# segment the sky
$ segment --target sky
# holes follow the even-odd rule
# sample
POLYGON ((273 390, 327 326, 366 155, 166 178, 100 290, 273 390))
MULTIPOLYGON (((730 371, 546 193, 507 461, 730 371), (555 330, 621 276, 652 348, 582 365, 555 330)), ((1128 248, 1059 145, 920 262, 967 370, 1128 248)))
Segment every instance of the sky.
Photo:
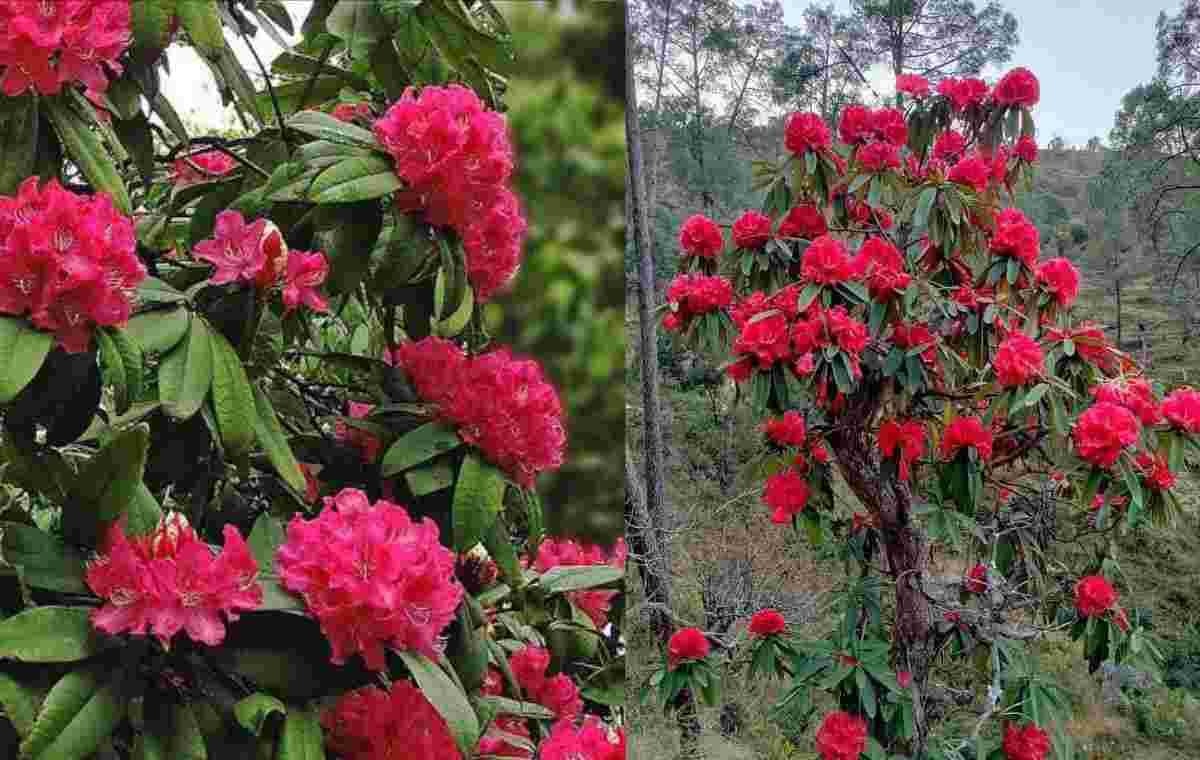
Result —
MULTIPOLYGON (((1017 18, 1019 42, 1007 67, 1025 66, 1035 73, 1041 84, 1041 100, 1034 113, 1039 142, 1044 144, 1058 134, 1069 144, 1079 146, 1095 135, 1105 142, 1123 95, 1137 85, 1151 80, 1155 73, 1155 23, 1159 12, 1176 13, 1181 0, 1002 0, 1002 5, 1017 18)), ((803 10, 811 4, 808 0, 782 0, 788 24, 801 24, 803 10)), ((890 73, 876 66, 866 75, 880 94, 893 91, 890 73)), ((839 10, 848 10, 849 0, 832 0, 839 10)), ((984 75, 992 81, 1003 71, 988 71, 984 75)))

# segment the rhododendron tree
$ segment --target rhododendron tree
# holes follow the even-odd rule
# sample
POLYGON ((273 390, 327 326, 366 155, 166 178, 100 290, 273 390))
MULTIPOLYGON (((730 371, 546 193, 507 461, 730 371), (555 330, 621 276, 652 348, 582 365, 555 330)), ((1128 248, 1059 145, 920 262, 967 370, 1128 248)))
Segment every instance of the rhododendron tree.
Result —
MULTIPOLYGON (((1107 534, 1169 519, 1179 508, 1172 490, 1186 447, 1199 445, 1200 395, 1185 387, 1167 396, 1094 325, 1078 318, 1079 274, 1067 259, 1043 257, 1037 228, 1014 206, 1020 186, 1029 187, 1037 158, 1032 111, 1041 97, 1037 77, 1017 67, 992 84, 976 79, 942 78, 936 86, 908 73, 897 79, 898 107, 844 106, 835 125, 809 113, 790 116, 779 160, 754 163, 755 189, 765 192, 759 213, 777 221, 777 233, 759 250, 740 250, 704 259, 704 275, 727 278, 734 292, 727 311, 736 332, 716 356, 764 425, 764 447, 746 474, 760 483, 762 531, 796 527, 815 546, 845 562, 849 572, 836 627, 821 641, 787 639, 782 649, 757 617, 734 646, 726 672, 748 663, 756 675, 772 671, 788 685, 781 707, 815 716, 821 698, 837 703, 816 732, 816 751, 825 758, 959 757, 968 744, 977 758, 1072 757, 1063 696, 1035 671, 1023 647, 1068 628, 1093 671, 1106 659, 1155 659, 1140 613, 1120 608, 1116 587, 1122 582, 1107 534), (954 736, 936 722, 932 684, 943 667, 962 672, 958 659, 972 660, 991 700, 970 736, 954 736), (967 564, 950 597, 930 591, 932 541, 961 550, 967 564), (1084 563, 1055 554, 1056 538, 1095 549, 1084 563), (835 497, 835 485, 845 487, 857 504, 835 497)), ((699 268, 694 251, 685 248, 683 268, 699 268)))
MULTIPOLYGON (((298 4, 269 0, 1 0, 0 5, 0 575, 0 756, 30 758, 477 758, 624 758, 622 621, 625 549, 548 536, 538 479, 564 465, 568 424, 562 398, 540 363, 491 338, 499 300, 521 271, 531 222, 512 182, 519 162, 504 97, 516 52, 504 18, 489 2, 351 0, 298 4), (166 48, 189 45, 212 70, 221 95, 242 123, 237 137, 189 132, 162 86, 166 48), (259 29, 289 45, 270 61, 252 46, 259 29)), ((727 309, 734 293, 724 281, 692 288, 682 299, 690 319, 727 309)))

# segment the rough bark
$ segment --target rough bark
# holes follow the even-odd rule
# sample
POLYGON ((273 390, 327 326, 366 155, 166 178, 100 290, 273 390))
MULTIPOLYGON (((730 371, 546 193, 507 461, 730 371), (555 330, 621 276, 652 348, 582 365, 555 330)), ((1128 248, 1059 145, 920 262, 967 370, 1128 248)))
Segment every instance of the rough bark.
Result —
POLYGON ((626 537, 631 558, 641 577, 647 603, 649 625, 656 639, 665 642, 672 633, 672 619, 669 613, 670 592, 669 549, 656 536, 647 511, 645 491, 627 443, 625 453, 625 505, 626 537))

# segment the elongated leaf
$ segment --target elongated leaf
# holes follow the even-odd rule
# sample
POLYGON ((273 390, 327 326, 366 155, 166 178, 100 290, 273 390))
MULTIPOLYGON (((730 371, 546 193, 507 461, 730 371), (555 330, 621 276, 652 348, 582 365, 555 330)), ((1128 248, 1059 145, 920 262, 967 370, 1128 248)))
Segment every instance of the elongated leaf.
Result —
POLYGON ((277 760, 324 760, 325 756, 322 729, 315 711, 293 709, 287 713, 278 746, 277 760))
POLYGON ((323 112, 309 110, 300 112, 287 120, 287 125, 291 128, 315 138, 337 144, 348 145, 379 151, 384 150, 370 131, 335 118, 323 112))
POLYGON ((19 682, 7 673, 0 672, 0 709, 16 730, 18 736, 23 739, 28 736, 36 720, 39 697, 37 690, 19 682))
POLYGON ((196 48, 204 57, 214 60, 222 56, 225 46, 225 42, 217 0, 185 0, 177 3, 176 12, 182 27, 196 48))
POLYGON ((594 566, 563 566, 552 568, 541 576, 540 583, 545 590, 551 593, 557 593, 590 589, 612 584, 624 578, 624 571, 619 568, 604 565, 594 566))
POLYGON ((385 453, 381 466, 381 473, 386 477, 390 477, 421 463, 437 457, 462 445, 462 441, 455 430, 437 422, 430 422, 415 429, 400 437, 385 453))
POLYGON ((153 311, 134 316, 127 325, 124 332, 142 348, 142 352, 163 353, 177 346, 186 334, 190 323, 189 313, 182 307, 153 311))
POLYGON ((488 696, 479 698, 479 703, 486 706, 498 715, 507 715, 530 719, 544 720, 555 718, 555 713, 539 704, 527 702, 496 696, 488 696))
POLYGON ((228 340, 217 331, 210 331, 212 350, 212 396, 214 410, 224 447, 228 455, 235 458, 249 451, 255 442, 255 430, 256 406, 253 392, 241 360, 228 340))
POLYGON ((468 756, 474 751, 481 733, 478 719, 466 696, 441 668, 424 656, 410 651, 400 651, 399 654, 424 695, 446 721, 462 753, 468 756))
POLYGON ((455 336, 462 332, 467 325, 474 310, 475 303, 473 289, 469 286, 465 288, 464 296, 457 308, 452 314, 434 325, 434 332, 440 336, 450 338, 455 336))
POLYGON ((61 663, 81 660, 100 652, 104 645, 91 623, 89 616, 91 607, 41 606, 32 608, 0 622, 0 659, 10 659, 32 663, 61 663))
POLYGON ((506 485, 502 473, 493 466, 480 460, 476 455, 469 454, 464 459, 455 488, 452 510, 454 533, 454 546, 460 551, 467 551, 480 542, 501 512, 506 485))
POLYGON ((916 208, 913 220, 914 227, 920 228, 926 226, 930 212, 937 195, 937 187, 928 187, 921 192, 916 208))
POLYGON ((128 410, 129 402, 129 394, 127 384, 127 375, 124 363, 124 359, 109 334, 104 330, 96 330, 95 335, 98 345, 103 384, 113 389, 114 398, 118 414, 128 410))
POLYGON ((434 461, 427 466, 418 467, 404 472, 405 481, 414 496, 424 496, 448 488, 453 484, 455 472, 448 458, 443 458, 434 461))
POLYGON ((384 158, 352 157, 341 161, 318 175, 308 191, 309 198, 317 203, 347 203, 378 198, 401 189, 403 185, 390 161, 384 158))
POLYGON ((212 355, 211 338, 203 319, 195 318, 190 321, 187 337, 165 357, 159 367, 159 389, 160 399, 167 414, 177 419, 188 419, 198 412, 210 390, 212 378, 212 355))
POLYGON ((269 461, 283 480, 298 493, 303 494, 306 489, 306 481, 268 396, 257 385, 253 389, 256 413, 253 419, 257 441, 266 454, 269 461))
POLYGON ((144 358, 141 346, 122 330, 110 329, 109 334, 116 349, 121 358, 125 374, 125 380, 127 396, 125 403, 118 402, 117 409, 118 414, 123 414, 128 411, 133 402, 141 396, 144 384, 144 358))
POLYGON ((75 674, 68 674, 52 689, 29 737, 22 745, 22 757, 32 760, 77 760, 93 754, 111 734, 125 716, 127 703, 122 694, 118 676, 102 684, 90 669, 86 675, 59 688, 63 682, 75 674))
POLYGON ((64 148, 95 190, 109 194, 118 210, 126 214, 132 214, 131 202, 126 188, 113 160, 96 135, 75 109, 65 100, 65 96, 41 99, 64 148))
POLYGON ((39 331, 22 320, 9 317, 0 317, 0 404, 9 403, 31 382, 41 368, 53 344, 53 335, 39 331))
POLYGON ((37 155, 39 116, 38 100, 29 96, 25 96, 19 99, 20 106, 9 113, 0 128, 0 194, 13 195, 22 181, 34 174, 37 155))
POLYGON ((87 593, 87 588, 84 579, 84 557, 78 551, 34 526, 10 522, 0 522, 0 559, 8 565, 22 569, 24 581, 33 587, 73 593, 87 593))
POLYGON ((235 703, 234 714, 240 725, 255 735, 260 735, 269 717, 273 714, 286 715, 287 709, 283 702, 271 695, 259 691, 235 703))
POLYGON ((187 296, 165 281, 154 277, 148 277, 138 285, 135 295, 139 303, 180 303, 187 300, 187 296))
POLYGON ((118 518, 135 499, 143 477, 149 443, 149 426, 145 423, 141 423, 121 433, 89 460, 82 470, 72 487, 70 503, 63 511, 63 527, 65 535, 79 543, 94 545, 105 526, 118 518))

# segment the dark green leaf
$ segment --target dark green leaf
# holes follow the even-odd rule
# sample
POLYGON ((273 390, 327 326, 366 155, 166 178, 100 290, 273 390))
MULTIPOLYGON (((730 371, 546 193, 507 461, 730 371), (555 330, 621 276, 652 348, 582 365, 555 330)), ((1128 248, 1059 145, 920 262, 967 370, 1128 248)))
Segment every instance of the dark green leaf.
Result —
POLYGON ((254 395, 240 357, 224 336, 219 331, 210 331, 212 354, 212 398, 215 415, 227 455, 234 458, 246 453, 253 447, 256 436, 255 430, 256 408, 254 395))
POLYGON ((0 522, 0 563, 20 569, 25 582, 34 587, 72 593, 87 593, 88 589, 84 580, 84 557, 72 547, 68 547, 59 540, 34 526, 11 522, 0 522))
POLYGON ((286 715, 287 709, 283 702, 271 695, 261 692, 257 692, 238 701, 234 706, 234 714, 240 725, 257 736, 261 735, 263 729, 269 717, 273 714, 286 715))
POLYGON ((163 359, 159 367, 159 397, 167 414, 179 420, 189 419, 199 411, 211 387, 212 373, 212 354, 211 337, 203 320, 195 317, 191 321, 186 338, 163 359))
POLYGON ((440 668, 426 657, 411 651, 399 651, 398 653, 424 695, 446 721, 462 753, 468 756, 475 750, 481 733, 478 720, 466 696, 440 668))
POLYGON ((256 413, 253 420, 256 438, 272 465, 287 484, 297 493, 302 494, 306 492, 306 480, 284 433, 270 400, 260 387, 253 386, 256 413))
POLYGON ((319 174, 307 192, 313 202, 322 204, 343 203, 375 199, 401 189, 403 185, 390 160, 382 157, 363 157, 355 156, 341 161, 319 174))
POLYGON ((41 99, 59 137, 62 146, 95 190, 109 194, 118 210, 126 214, 132 214, 131 202, 126 188, 113 160, 96 134, 67 100, 66 95, 41 99))
POLYGON ((415 429, 400 437, 385 453, 381 466, 381 472, 385 477, 389 477, 450 451, 462 445, 456 430, 438 422, 430 422, 415 429))
POLYGON ((141 423, 122 432, 90 459, 82 469, 73 486, 68 505, 63 510, 63 533, 73 541, 87 545, 95 545, 108 525, 120 517, 135 499, 142 483, 149 443, 149 425, 141 423))
POLYGON ((53 344, 53 335, 35 329, 24 320, 5 316, 0 318, 0 404, 6 404, 12 401, 33 379, 41 368, 53 344))
POLYGON ((317 714, 313 709, 293 709, 287 712, 279 740, 276 760, 325 760, 323 732, 317 714))
POLYGON ((91 607, 39 606, 0 621, 0 659, 10 659, 30 663, 62 663, 78 661, 99 653, 105 646, 90 620, 91 607))
POLYGON ((624 571, 619 568, 605 565, 595 566, 563 566, 552 568, 541 576, 540 584, 549 593, 562 593, 590 589, 609 585, 624 579, 624 571))
POLYGON ((482 461, 473 454, 468 454, 464 459, 456 484, 452 509, 454 532, 454 546, 460 552, 468 550, 480 542, 501 512, 506 485, 503 475, 494 466, 482 461))

